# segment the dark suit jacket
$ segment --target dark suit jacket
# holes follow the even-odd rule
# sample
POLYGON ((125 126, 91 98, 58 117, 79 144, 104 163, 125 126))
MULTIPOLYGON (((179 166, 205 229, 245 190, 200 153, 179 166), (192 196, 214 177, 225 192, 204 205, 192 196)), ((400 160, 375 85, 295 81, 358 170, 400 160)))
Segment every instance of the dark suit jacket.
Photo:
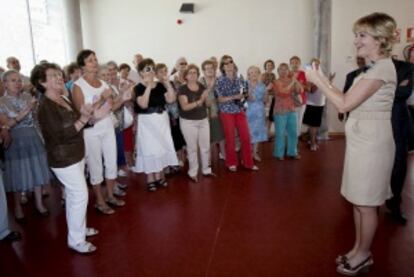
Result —
POLYGON ((395 96, 392 109, 392 123, 394 134, 394 138, 397 144, 401 143, 405 145, 412 127, 410 123, 410 118, 407 106, 406 101, 412 93, 413 88, 413 84, 414 64, 398 60, 392 60, 396 69, 397 75, 397 87, 395 92, 395 96), (404 80, 408 80, 408 84, 404 86, 400 86, 400 83, 404 81, 404 80))
POLYGON ((394 104, 401 104, 399 103, 406 105, 406 101, 409 97, 411 94, 413 87, 413 80, 414 64, 408 62, 392 59, 394 60, 392 60, 396 69, 397 75, 397 87, 395 95, 394 104), (404 81, 405 80, 409 80, 408 84, 404 86, 400 86, 400 83, 404 81))
POLYGON ((366 69, 364 68, 361 69, 359 68, 351 72, 346 75, 346 79, 343 91, 345 93, 349 90, 352 85, 355 78, 366 69))

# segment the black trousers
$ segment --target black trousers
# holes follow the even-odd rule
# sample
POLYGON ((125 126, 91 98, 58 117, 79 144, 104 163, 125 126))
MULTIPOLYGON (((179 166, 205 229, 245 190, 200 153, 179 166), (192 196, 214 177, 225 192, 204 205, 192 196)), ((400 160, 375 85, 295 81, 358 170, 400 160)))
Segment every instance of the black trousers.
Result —
POLYGON ((408 145, 408 149, 409 151, 414 150, 414 113, 414 107, 412 106, 408 106, 409 116, 408 120, 409 122, 409 130, 408 145))
POLYGON ((389 202, 390 205, 396 209, 400 208, 401 201, 401 196, 404 184, 407 171, 407 166, 408 144, 410 129, 410 121, 408 115, 400 117, 393 115, 392 120, 392 126, 396 149, 393 168, 391 178, 391 187, 393 196, 389 202))

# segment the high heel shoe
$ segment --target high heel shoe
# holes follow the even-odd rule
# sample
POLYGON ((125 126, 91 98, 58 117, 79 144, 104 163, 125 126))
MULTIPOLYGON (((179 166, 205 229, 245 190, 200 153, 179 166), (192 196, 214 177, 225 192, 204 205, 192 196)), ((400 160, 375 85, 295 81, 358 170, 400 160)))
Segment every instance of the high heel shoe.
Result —
POLYGON ((374 263, 371 255, 364 260, 356 266, 352 267, 351 266, 347 260, 344 264, 337 265, 337 272, 344 275, 349 276, 356 276, 360 274, 361 273, 365 273, 369 272, 370 268, 370 266, 374 263))
POLYGON ((343 264, 347 262, 348 262, 348 257, 345 255, 340 255, 335 259, 335 263, 338 265, 343 264))

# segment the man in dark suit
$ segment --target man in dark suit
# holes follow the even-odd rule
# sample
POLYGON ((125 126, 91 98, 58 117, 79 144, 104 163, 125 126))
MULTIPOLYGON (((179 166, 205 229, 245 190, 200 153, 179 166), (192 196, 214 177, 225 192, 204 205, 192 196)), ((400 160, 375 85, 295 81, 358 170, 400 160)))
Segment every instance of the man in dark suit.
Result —
POLYGON ((386 201, 386 207, 388 208, 393 219, 400 224, 405 224, 407 220, 404 216, 401 210, 401 195, 407 171, 407 165, 408 143, 410 128, 410 117, 406 101, 411 94, 413 89, 413 82, 414 64, 393 59, 397 74, 397 86, 392 111, 392 119, 391 117, 394 138, 396 146, 396 150, 391 178, 391 186, 393 197, 386 201))
MULTIPOLYGON (((345 93, 349 90, 352 85, 355 78, 360 74, 366 70, 366 64, 365 59, 361 57, 357 57, 356 60, 356 64, 357 62, 358 69, 355 70, 351 72, 346 75, 346 79, 343 91, 343 93, 345 93)), ((338 113, 338 118, 341 122, 342 121, 345 119, 345 115, 342 113, 338 113)), ((349 114, 348 112, 347 115, 349 114)))

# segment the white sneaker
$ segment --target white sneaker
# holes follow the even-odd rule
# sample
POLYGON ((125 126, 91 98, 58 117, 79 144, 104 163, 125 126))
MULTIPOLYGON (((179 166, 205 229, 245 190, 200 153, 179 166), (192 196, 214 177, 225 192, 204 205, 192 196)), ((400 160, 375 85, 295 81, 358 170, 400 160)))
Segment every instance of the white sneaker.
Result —
POLYGON ((118 176, 121 177, 127 177, 128 175, 128 173, 122 169, 119 169, 118 172, 118 176))
POLYGON ((220 161, 221 160, 225 160, 225 157, 224 156, 220 151, 219 156, 220 161))
POLYGON ((91 243, 86 241, 85 241, 73 246, 69 245, 69 248, 81 254, 89 254, 97 250, 97 247, 91 243))
POLYGON ((97 229, 89 227, 89 229, 87 226, 86 231, 85 233, 86 237, 91 237, 99 234, 99 231, 97 229))
POLYGON ((316 145, 311 145, 310 148, 310 150, 314 152, 318 150, 319 146, 315 144, 316 145))

